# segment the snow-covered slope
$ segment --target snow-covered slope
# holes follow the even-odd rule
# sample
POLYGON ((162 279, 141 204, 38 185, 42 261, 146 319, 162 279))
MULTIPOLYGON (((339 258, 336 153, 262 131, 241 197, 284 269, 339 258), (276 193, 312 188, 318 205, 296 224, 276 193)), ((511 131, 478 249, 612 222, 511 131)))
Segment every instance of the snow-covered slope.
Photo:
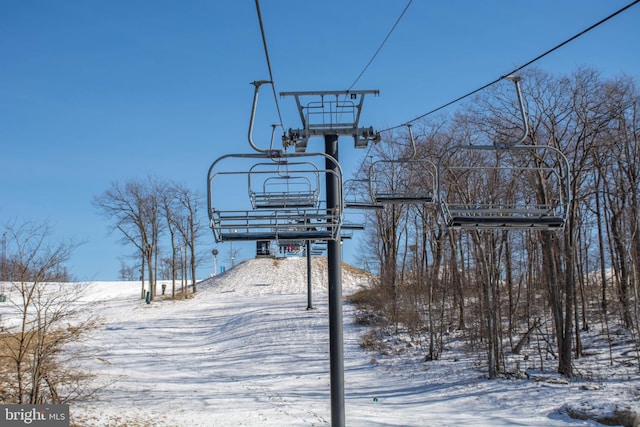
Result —
MULTIPOLYGON (((300 257, 291 257, 289 258, 261 258, 249 259, 220 275, 202 282, 199 287, 205 289, 211 286, 215 288, 215 292, 233 292, 244 295, 307 293, 307 259, 300 257)), ((345 264, 343 268, 342 284, 343 294, 349 294, 368 284, 371 279, 367 273, 345 264)), ((327 272, 327 257, 313 257, 311 266, 312 292, 326 292, 328 287, 327 272)))
MULTIPOLYGON (((96 382, 105 385, 92 400, 71 404, 71 416, 78 426, 202 427, 269 426, 329 426, 331 418, 330 405, 329 350, 326 280, 322 259, 314 261, 314 310, 306 310, 306 259, 258 259, 244 262, 222 275, 201 282, 195 297, 184 300, 159 299, 149 305, 140 300, 140 283, 102 282, 89 284, 87 299, 90 309, 104 317, 104 324, 86 344, 98 353, 84 365, 99 374, 96 382)), ((557 411, 564 404, 578 405, 591 402, 628 403, 640 394, 640 382, 632 370, 615 381, 605 381, 612 371, 606 364, 594 365, 591 374, 604 379, 593 388, 592 383, 560 381, 551 373, 536 381, 514 380, 487 381, 478 370, 479 360, 453 348, 442 354, 441 360, 428 363, 398 355, 381 356, 361 350, 358 337, 367 329, 354 325, 353 306, 344 304, 345 408, 347 425, 351 427, 402 426, 597 426, 596 422, 571 419, 557 411)), ((350 293, 369 279, 351 267, 343 270, 344 294, 350 293)), ((406 353, 419 354, 419 349, 407 349, 406 353)))

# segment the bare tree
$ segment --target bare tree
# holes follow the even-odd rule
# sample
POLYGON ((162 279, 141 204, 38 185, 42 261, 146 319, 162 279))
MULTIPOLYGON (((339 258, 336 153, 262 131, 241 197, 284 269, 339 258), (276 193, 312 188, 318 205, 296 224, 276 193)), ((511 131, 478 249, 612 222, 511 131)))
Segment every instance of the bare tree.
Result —
MULTIPOLYGON (((461 204, 486 202, 477 198, 529 200, 541 205, 553 204, 560 193, 569 203, 564 231, 531 231, 500 233, 484 230, 481 234, 449 230, 443 240, 437 224, 428 224, 428 211, 397 205, 371 215, 370 247, 380 274, 380 284, 373 294, 383 298, 389 319, 396 319, 398 328, 411 329, 421 326, 402 323, 417 320, 424 321, 423 329, 432 332, 436 324, 433 304, 441 304, 441 324, 459 325, 473 349, 478 342, 488 349, 490 376, 505 368, 504 330, 512 351, 518 353, 527 340, 537 334, 547 345, 538 347, 540 363, 550 355, 556 360, 558 373, 573 377, 573 359, 582 356, 581 333, 595 323, 592 316, 601 316, 607 330, 610 318, 637 335, 640 309, 640 154, 639 95, 634 80, 624 76, 605 80, 593 69, 579 69, 570 75, 557 77, 533 69, 524 74, 524 88, 530 132, 526 144, 554 148, 526 157, 512 157, 513 171, 503 168, 493 176, 483 174, 470 183, 471 172, 511 154, 488 151, 485 157, 476 152, 442 158, 443 167, 460 165, 440 180, 461 204), (554 184, 553 172, 561 159, 547 153, 557 150, 565 155, 570 165, 568 188, 554 184), (431 255, 426 251, 427 241, 431 241, 431 255)), ((450 146, 491 145, 494 140, 511 140, 522 131, 514 98, 504 85, 496 85, 443 121, 420 123, 423 135, 432 135, 417 142, 420 157, 436 159, 450 146)), ((426 181, 415 171, 393 169, 398 163, 388 162, 389 168, 376 176, 391 193, 400 181, 415 188, 426 181)), ((393 147, 371 151, 379 160, 402 158, 401 145, 392 135, 387 142, 393 147)), ((367 158, 360 171, 366 171, 374 159, 367 158)), ((438 350, 431 339, 429 353, 438 350)))
POLYGON ((146 266, 149 285, 149 297, 152 301, 155 295, 154 256, 157 252, 157 247, 161 229, 158 191, 161 187, 150 177, 147 181, 128 181, 123 185, 115 183, 101 195, 94 198, 94 204, 104 216, 114 221, 113 229, 121 232, 123 236, 122 241, 134 245, 138 250, 140 255, 142 272, 142 286, 141 297, 145 299, 144 272, 146 266))
POLYGON ((136 268, 129 265, 123 257, 119 257, 120 264, 119 275, 120 280, 127 281, 132 281, 137 280, 135 272, 136 272, 136 268))
POLYGON ((21 225, 11 224, 7 226, 7 236, 10 255, 7 262, 12 273, 10 282, 9 299, 11 306, 9 316, 19 320, 15 326, 3 327, 0 331, 0 367, 4 374, 0 380, 0 401, 8 403, 26 403, 35 404, 67 402, 86 392, 82 385, 89 375, 73 369, 72 363, 80 354, 68 350, 70 345, 76 343, 96 326, 96 319, 80 312, 77 302, 81 296, 81 285, 60 283, 68 277, 63 265, 69 258, 76 245, 72 243, 49 243, 51 227, 27 222, 21 225))
POLYGON ((196 271, 198 262, 196 245, 203 232, 198 214, 199 210, 202 205, 202 196, 183 185, 174 183, 171 187, 175 199, 176 211, 174 223, 178 232, 181 235, 184 247, 188 248, 189 254, 189 259, 188 263, 190 270, 193 292, 197 292, 196 285, 197 278, 196 271))
POLYGON ((178 200, 176 196, 177 194, 174 186, 168 186, 160 195, 160 201, 162 212, 169 234, 171 253, 170 265, 171 271, 170 277, 172 281, 172 297, 175 297, 175 293, 177 273, 176 264, 178 256, 178 250, 177 236, 180 224, 178 200))

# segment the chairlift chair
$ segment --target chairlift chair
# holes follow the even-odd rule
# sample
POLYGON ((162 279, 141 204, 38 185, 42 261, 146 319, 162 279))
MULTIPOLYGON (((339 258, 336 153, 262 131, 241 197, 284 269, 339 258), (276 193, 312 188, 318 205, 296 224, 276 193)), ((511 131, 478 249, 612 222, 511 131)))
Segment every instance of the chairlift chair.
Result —
POLYGON ((344 192, 345 209, 352 209, 367 210, 370 209, 383 209, 384 205, 375 202, 371 194, 370 181, 362 179, 353 179, 344 181, 344 187, 343 194, 344 192))
POLYGON ((344 232, 344 230, 355 231, 360 231, 365 230, 366 226, 367 215, 365 210, 348 209, 346 210, 343 218, 343 222, 341 227, 344 232))
MULTIPOLYGON (((337 240, 340 236, 340 229, 343 219, 342 215, 343 197, 339 194, 340 202, 337 208, 328 210, 325 203, 317 203, 307 207, 297 206, 293 207, 266 203, 257 209, 250 193, 244 198, 234 192, 233 197, 228 197, 229 188, 237 186, 238 182, 249 182, 249 177, 256 174, 256 165, 272 159, 265 152, 257 154, 231 154, 220 157, 211 166, 208 173, 207 190, 207 200, 210 223, 216 242, 234 241, 327 240, 337 240)), ((321 175, 331 174, 338 180, 340 190, 342 186, 342 170, 334 159, 322 153, 293 153, 281 157, 292 162, 316 160, 335 162, 335 169, 317 169, 321 175)))
POLYGON ((558 149, 548 146, 520 145, 497 149, 493 146, 457 146, 446 151, 441 157, 438 167, 439 206, 445 225, 450 228, 467 229, 559 229, 565 226, 569 197, 569 167, 567 159, 558 149), (469 164, 470 157, 476 161, 474 165, 469 164))
POLYGON ((306 245, 306 241, 302 240, 279 240, 278 242, 279 252, 285 255, 285 256, 290 255, 301 255, 303 252, 306 245))
POLYGON ((551 146, 531 145, 523 144, 528 134, 528 127, 518 77, 508 76, 515 84, 523 126, 523 133, 517 141, 487 145, 460 145, 449 148, 440 156, 437 167, 437 192, 440 211, 446 227, 457 229, 526 229, 545 230, 562 229, 566 222, 570 193, 568 160, 561 151, 551 146))
POLYGON ((431 203, 435 202, 436 184, 436 165, 428 159, 410 159, 408 160, 377 160, 370 166, 370 190, 374 203, 378 205, 431 203))
POLYGON ((387 160, 378 160, 372 163, 369 169, 369 175, 370 193, 374 202, 380 205, 433 203, 435 199, 436 187, 436 165, 428 159, 416 159, 417 150, 411 124, 407 124, 412 150, 411 156, 406 158, 387 160))
POLYGON ((325 244, 320 244, 323 242, 320 242, 312 244, 311 249, 311 254, 314 255, 322 255, 327 249, 327 245, 325 244))

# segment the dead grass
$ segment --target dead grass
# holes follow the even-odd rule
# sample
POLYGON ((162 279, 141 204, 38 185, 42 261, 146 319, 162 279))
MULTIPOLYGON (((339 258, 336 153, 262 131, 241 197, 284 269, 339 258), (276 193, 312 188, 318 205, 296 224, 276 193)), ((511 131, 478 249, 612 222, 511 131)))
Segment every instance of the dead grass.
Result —
POLYGON ((348 273, 352 275, 359 276, 364 276, 368 277, 372 275, 371 274, 365 270, 359 268, 346 263, 343 263, 343 270, 348 273))
POLYGON ((358 306, 363 307, 377 307, 381 298, 379 289, 373 287, 371 288, 364 288, 357 291, 350 295, 346 296, 346 300, 358 306))
POLYGON ((19 381, 17 371, 19 363, 21 371, 23 388, 23 398, 31 398, 34 377, 38 382, 35 397, 37 403, 63 403, 82 393, 90 394, 80 385, 92 378, 91 374, 74 369, 73 361, 82 355, 78 353, 64 353, 67 344, 79 341, 82 335, 97 324, 95 321, 89 321, 79 326, 69 326, 64 329, 47 330, 38 334, 38 330, 30 330, 24 333, 20 332, 5 332, 0 335, 0 402, 9 404, 19 402, 19 381))
POLYGON ((187 292, 176 292, 175 296, 170 295, 166 295, 162 297, 162 300, 164 300, 173 301, 171 300, 180 301, 190 299, 194 297, 193 293, 187 292))

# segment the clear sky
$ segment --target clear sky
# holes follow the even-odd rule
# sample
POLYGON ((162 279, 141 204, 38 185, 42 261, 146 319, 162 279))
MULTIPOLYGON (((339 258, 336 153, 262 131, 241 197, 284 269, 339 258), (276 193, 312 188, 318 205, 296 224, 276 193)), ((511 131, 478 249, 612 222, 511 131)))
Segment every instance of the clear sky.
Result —
MULTIPOLYGON (((0 226, 12 220, 48 221, 55 229, 57 238, 82 242, 68 265, 76 280, 117 280, 119 257, 131 254, 134 249, 118 244, 119 234, 109 234, 110 221, 100 216, 91 201, 114 183, 154 176, 179 182, 205 194, 207 169, 222 154, 251 152, 246 137, 253 92, 250 82, 269 78, 254 1, 186 0, 120 0, 100 1, 0 0, 0 226)), ((353 89, 380 89, 380 96, 366 98, 360 125, 382 129, 408 121, 498 78, 630 3, 632 0, 490 0, 414 0, 388 41, 353 89)), ((277 91, 342 90, 349 88, 376 51, 406 5, 404 0, 262 0, 260 4, 277 91)), ((594 67, 606 75, 640 76, 640 3, 532 65, 558 75, 570 73, 580 66, 594 67)), ((278 121, 274 102, 268 90, 262 90, 255 139, 260 145, 269 143, 271 124, 278 121)), ((339 157, 348 178, 365 152, 354 149, 352 138, 344 138, 339 157)), ((285 127, 300 127, 292 98, 279 98, 285 127)), ((202 246, 220 249, 219 263, 229 265, 224 255, 229 244, 216 245, 209 232, 202 246)), ((356 241, 345 243, 345 261, 354 262, 359 247, 356 241)), ((239 258, 252 257, 256 246, 246 244, 239 258)), ((323 139, 311 139, 308 150, 321 151, 323 139)), ((212 259, 202 265, 201 277, 214 268, 212 259)), ((201 220, 207 225, 205 209, 201 220)))

